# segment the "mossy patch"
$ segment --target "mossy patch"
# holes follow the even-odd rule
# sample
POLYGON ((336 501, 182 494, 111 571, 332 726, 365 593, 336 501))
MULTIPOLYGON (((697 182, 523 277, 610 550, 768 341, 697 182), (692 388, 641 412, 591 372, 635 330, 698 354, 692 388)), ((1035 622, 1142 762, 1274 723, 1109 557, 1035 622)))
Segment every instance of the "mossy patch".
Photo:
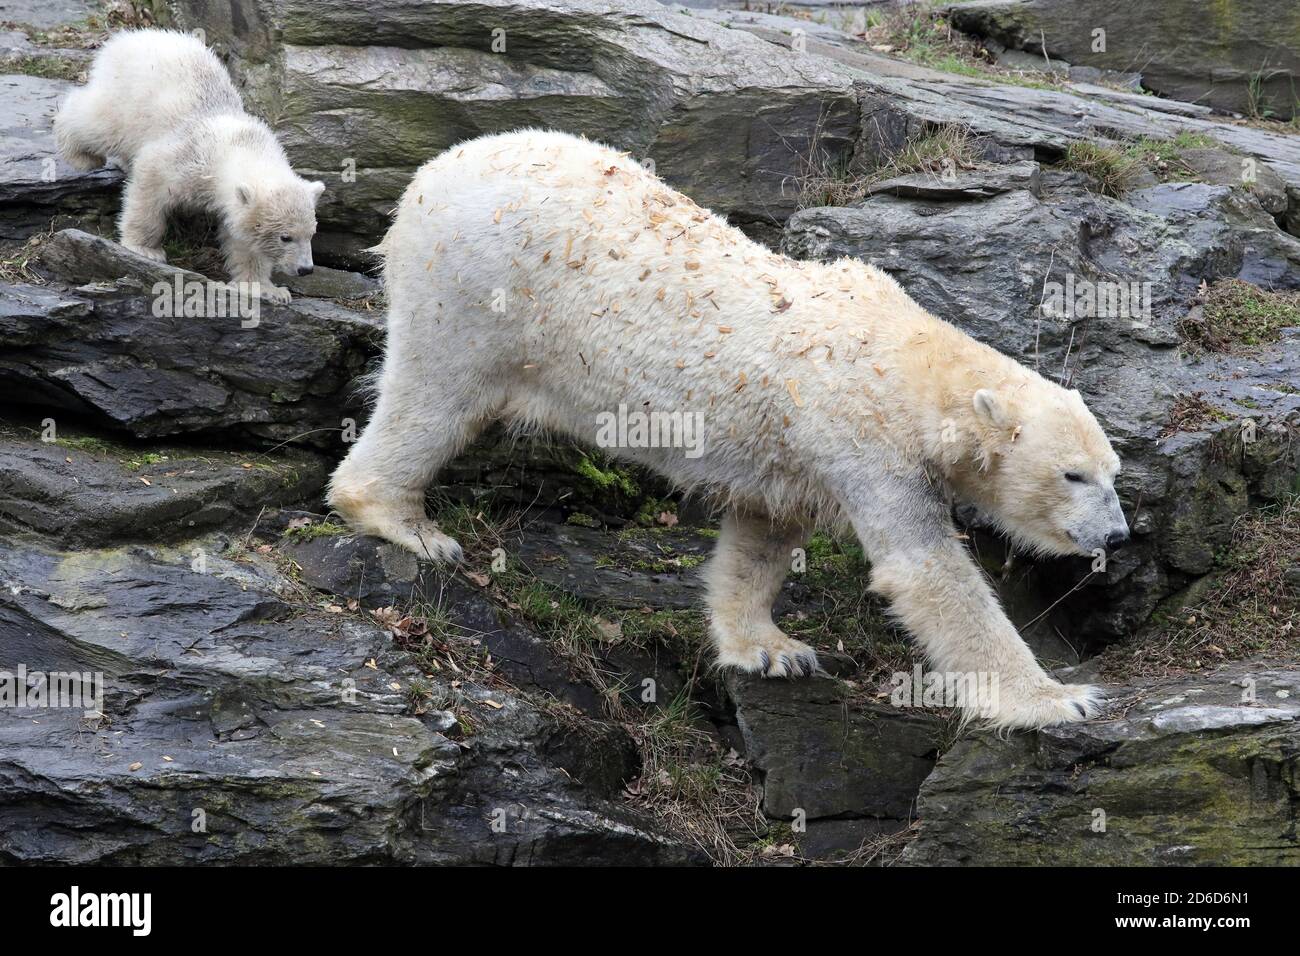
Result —
POLYGON ((289 527, 284 534, 284 538, 295 541, 306 541, 326 537, 344 536, 354 533, 346 526, 338 523, 327 521, 322 521, 289 527))
POLYGON ((636 481, 628 471, 596 454, 589 455, 585 453, 578 458, 575 467, 577 474, 588 481, 597 490, 619 492, 630 498, 640 495, 640 489, 636 481))
POLYGON ((1300 291, 1269 291, 1239 279, 1227 278, 1208 286, 1203 294, 1200 311, 1194 309, 1179 325, 1179 334, 1192 348, 1213 352, 1229 352, 1273 343, 1280 339, 1284 329, 1300 327, 1300 291))

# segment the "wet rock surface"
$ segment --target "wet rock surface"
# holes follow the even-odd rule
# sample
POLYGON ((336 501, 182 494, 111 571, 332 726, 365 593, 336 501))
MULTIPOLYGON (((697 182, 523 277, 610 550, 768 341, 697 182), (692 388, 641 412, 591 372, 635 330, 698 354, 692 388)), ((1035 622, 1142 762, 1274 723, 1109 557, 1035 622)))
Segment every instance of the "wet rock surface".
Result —
POLYGON ((103 673, 107 689, 101 711, 6 709, 0 715, 0 855, 9 862, 212 863, 586 863, 619 858, 646 863, 688 863, 697 855, 608 800, 632 769, 633 749, 606 725, 567 725, 499 688, 423 680, 421 672, 374 624, 297 604, 285 596, 292 586, 271 566, 243 563, 220 538, 165 549, 145 547, 60 552, 7 539, 0 547, 0 625, 6 670, 30 659, 49 669, 103 673), (189 555, 195 547, 210 554, 204 573, 193 571, 189 555), (416 714, 409 703, 414 683, 429 703, 416 714))
POLYGON ((328 475, 327 460, 313 454, 283 449, 271 454, 238 454, 227 450, 156 446, 137 448, 114 444, 80 434, 42 441, 39 427, 0 425, 0 526, 14 532, 35 531, 67 545, 105 545, 124 538, 176 538, 254 518, 267 504, 286 505, 316 497, 328 475))
POLYGON ((48 228, 52 218, 59 217, 81 221, 87 218, 110 223, 117 206, 117 190, 123 178, 119 170, 108 167, 85 172, 74 170, 59 157, 53 141, 53 117, 61 97, 75 85, 68 81, 27 75, 0 75, 0 239, 19 240, 48 228))
POLYGON ((1237 665, 1116 695, 1115 718, 1018 735, 1009 741, 982 737, 957 742, 921 787, 917 811, 921 833, 902 855, 908 865, 1296 865, 1300 860, 1293 814, 1297 796, 1294 770, 1300 735, 1300 672, 1237 665))
POLYGON ((0 379, 11 401, 57 409, 142 439, 191 433, 240 433, 262 439, 339 447, 342 428, 360 418, 361 397, 354 383, 378 349, 378 319, 320 300, 304 307, 224 297, 221 286, 202 276, 137 256, 114 242, 76 230, 65 230, 47 240, 35 265, 49 280, 44 284, 0 283, 0 379), (220 295, 219 315, 206 305, 209 295, 220 295))

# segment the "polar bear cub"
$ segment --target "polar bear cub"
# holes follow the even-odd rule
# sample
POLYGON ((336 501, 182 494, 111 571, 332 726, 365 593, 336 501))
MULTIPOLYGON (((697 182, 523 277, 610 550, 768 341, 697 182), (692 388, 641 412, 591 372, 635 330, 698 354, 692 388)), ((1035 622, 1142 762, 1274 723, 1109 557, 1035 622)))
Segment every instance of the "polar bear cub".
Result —
POLYGON ((290 291, 270 284, 272 271, 304 276, 313 270, 311 242, 316 230, 315 205, 325 186, 295 175, 279 142, 266 124, 247 114, 230 77, 216 56, 198 38, 180 32, 150 29, 118 33, 95 55, 87 85, 69 94, 55 117, 54 128, 58 149, 69 164, 81 170, 96 168, 111 158, 127 172, 119 229, 122 244, 140 254, 165 262, 162 244, 169 212, 184 207, 212 212, 220 219, 222 247, 231 282, 258 282, 264 294, 275 301, 288 302, 290 291))
POLYGON ((775 626, 770 610, 797 549, 817 523, 851 524, 871 561, 872 581, 939 671, 996 678, 997 700, 961 700, 963 708, 1001 727, 1037 726, 1085 718, 1098 707, 1097 690, 1055 682, 1037 663, 959 539, 951 519, 951 498, 975 504, 1028 549, 1051 554, 1089 554, 1121 544, 1129 532, 1113 483, 1121 462, 1077 392, 1065 390, 924 311, 887 275, 862 261, 800 262, 772 253, 669 187, 624 154, 559 132, 524 131, 481 138, 455 147, 422 167, 404 194, 383 247, 390 307, 387 344, 373 417, 332 478, 329 502, 350 524, 436 560, 456 560, 462 552, 425 514, 423 493, 437 472, 491 419, 513 419, 597 444, 610 415, 622 410, 701 415, 706 427, 702 447, 628 441, 610 452, 653 468, 683 487, 707 491, 729 506, 707 577, 711 635, 721 664, 768 676, 799 677, 817 669, 816 653, 775 626))

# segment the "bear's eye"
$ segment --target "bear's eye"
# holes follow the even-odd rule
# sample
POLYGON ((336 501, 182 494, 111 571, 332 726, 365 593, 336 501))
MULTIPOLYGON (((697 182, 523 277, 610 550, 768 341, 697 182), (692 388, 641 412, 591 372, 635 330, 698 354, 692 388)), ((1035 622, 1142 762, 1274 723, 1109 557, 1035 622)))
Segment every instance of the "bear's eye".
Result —
POLYGON ((1066 472, 1064 475, 1065 480, 1075 483, 1087 484, 1087 480, 1083 475, 1077 472, 1066 472))
POLYGON ((292 241, 292 237, 288 235, 280 235, 281 242, 288 243, 292 241))

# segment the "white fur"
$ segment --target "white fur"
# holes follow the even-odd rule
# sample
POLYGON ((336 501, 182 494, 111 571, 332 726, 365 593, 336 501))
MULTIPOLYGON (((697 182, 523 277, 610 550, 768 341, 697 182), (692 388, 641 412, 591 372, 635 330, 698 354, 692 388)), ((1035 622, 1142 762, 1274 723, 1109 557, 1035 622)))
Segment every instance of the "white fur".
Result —
POLYGON ((270 299, 289 301, 289 290, 270 284, 272 271, 303 274, 312 269, 311 241, 316 229, 314 206, 325 186, 294 175, 281 146, 265 123, 245 113, 238 94, 220 60, 193 35, 163 30, 139 30, 116 34, 95 56, 87 85, 69 94, 54 120, 56 142, 64 158, 77 169, 94 169, 111 158, 127 172, 120 226, 121 242, 133 251, 160 261, 165 260, 162 244, 169 212, 186 207, 214 212, 221 221, 223 251, 232 282, 258 282, 270 299))
POLYGON ((1093 689, 1056 683, 1039 667, 954 533, 946 491, 973 501, 1029 547, 1063 554, 1086 551, 1071 535, 1102 538, 1115 526, 1110 506, 1118 460, 1082 400, 926 313, 887 275, 859 261, 813 264, 776 255, 672 190, 627 156, 563 133, 525 131, 476 139, 448 151, 416 172, 384 243, 389 311, 387 348, 374 418, 332 479, 330 504, 356 527, 440 560, 460 558, 460 547, 424 515, 423 494, 436 473, 490 420, 505 417, 593 442, 599 413, 617 408, 705 413, 705 452, 694 458, 674 448, 628 448, 615 452, 731 505, 707 577, 713 634, 721 663, 774 676, 811 672, 816 654, 776 629, 769 612, 795 549, 815 522, 851 522, 871 560, 873 586, 885 594, 937 669, 997 673, 1001 702, 979 713, 999 726, 1033 726, 1081 718, 1096 709, 1093 689), (1063 469, 1085 473, 1100 507, 1078 498, 1063 469))

